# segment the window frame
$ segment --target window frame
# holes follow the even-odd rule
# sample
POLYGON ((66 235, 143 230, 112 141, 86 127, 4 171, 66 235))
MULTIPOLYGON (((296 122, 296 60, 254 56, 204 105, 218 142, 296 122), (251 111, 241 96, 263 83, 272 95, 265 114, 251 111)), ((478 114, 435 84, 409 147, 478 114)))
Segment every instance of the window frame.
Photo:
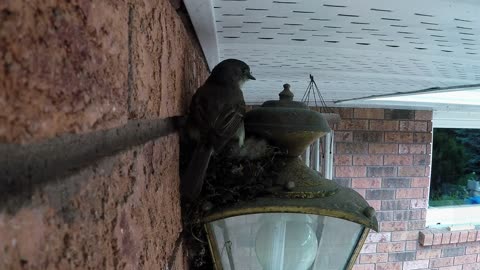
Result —
MULTIPOLYGON (((428 193, 427 202, 428 208, 427 206, 426 227, 443 227, 451 225, 464 225, 468 224, 475 225, 480 225, 480 205, 467 205, 449 206, 431 207, 429 195, 428 193)), ((480 129, 480 112, 472 111, 468 112, 452 111, 434 111, 432 118, 432 136, 435 128, 453 128, 476 129, 480 129)), ((432 138, 430 156, 430 182, 431 180, 432 171, 433 143, 433 135, 432 138)), ((428 190, 430 194, 430 186, 428 190)))

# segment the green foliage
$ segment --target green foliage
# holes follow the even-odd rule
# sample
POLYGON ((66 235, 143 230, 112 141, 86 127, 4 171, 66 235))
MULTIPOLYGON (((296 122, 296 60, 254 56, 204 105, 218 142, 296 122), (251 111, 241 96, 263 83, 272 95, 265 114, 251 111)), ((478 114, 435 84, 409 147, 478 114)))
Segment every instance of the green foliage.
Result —
POLYGON ((439 129, 434 132, 433 146, 434 144, 432 162, 432 178, 441 183, 447 183, 456 184, 459 178, 464 175, 464 169, 467 162, 467 157, 464 146, 457 141, 454 131, 450 129, 439 129))
POLYGON ((480 129, 454 129, 457 141, 461 143, 465 147, 465 151, 468 157, 468 160, 466 164, 466 172, 470 173, 475 172, 480 172, 480 129))
POLYGON ((475 172, 480 172, 480 129, 435 129, 433 139, 432 168, 432 174, 430 196, 430 200, 435 204, 444 205, 461 204, 468 195, 465 189, 468 180, 477 178, 475 172))

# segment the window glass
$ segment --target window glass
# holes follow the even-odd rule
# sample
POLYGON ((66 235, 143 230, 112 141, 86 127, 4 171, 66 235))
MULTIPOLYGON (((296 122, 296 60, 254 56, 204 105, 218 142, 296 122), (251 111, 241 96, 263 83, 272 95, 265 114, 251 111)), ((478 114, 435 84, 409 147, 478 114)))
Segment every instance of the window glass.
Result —
POLYGON ((480 204, 480 184, 479 180, 480 168, 480 129, 444 128, 434 128, 433 135, 432 168, 431 179, 430 198, 429 205, 433 207, 472 204, 480 204))

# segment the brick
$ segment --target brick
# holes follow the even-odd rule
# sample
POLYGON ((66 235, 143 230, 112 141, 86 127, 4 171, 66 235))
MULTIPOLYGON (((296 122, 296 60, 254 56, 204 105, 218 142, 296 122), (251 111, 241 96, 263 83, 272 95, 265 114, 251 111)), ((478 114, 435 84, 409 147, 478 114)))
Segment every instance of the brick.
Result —
POLYGON ((352 179, 352 188, 364 188, 368 189, 377 188, 381 188, 381 178, 356 178, 352 179))
POLYGON ((428 206, 428 200, 426 199, 412 199, 410 202, 412 210, 413 209, 420 209, 418 208, 426 209, 428 206))
POLYGON ((426 144, 400 144, 399 147, 399 152, 397 153, 404 154, 427 154, 426 147, 427 149, 426 144))
POLYGON ((356 189, 354 190, 364 198, 366 197, 366 189, 356 189))
POLYGON ((375 270, 402 270, 402 268, 403 264, 400 262, 391 262, 387 263, 377 263, 376 266, 375 270))
POLYGON ((468 233, 470 232, 466 231, 462 231, 461 230, 459 239, 458 243, 463 243, 467 242, 468 237, 468 233))
POLYGON ((413 251, 409 252, 389 253, 389 261, 392 262, 400 262, 416 260, 415 259, 416 252, 413 251))
POLYGON ((384 140, 384 132, 374 131, 355 131, 353 134, 353 141, 356 142, 361 142, 376 143, 383 142, 384 140))
POLYGON ((381 177, 396 176, 396 167, 390 166, 377 166, 373 167, 367 167, 367 175, 370 177, 381 177))
POLYGON ((345 166, 336 166, 335 169, 335 177, 343 178, 346 177, 365 177, 367 174, 366 169, 365 167, 345 166))
POLYGON ((355 108, 354 111, 354 118, 373 119, 384 119, 384 109, 368 108, 355 108))
POLYGON ((454 265, 454 258, 452 257, 446 257, 448 258, 443 258, 431 259, 430 262, 430 267, 433 268, 450 266, 454 265))
MULTIPOLYGON (((480 253, 480 244, 474 246, 470 246, 466 247, 465 252, 465 254, 469 255, 470 254, 476 254, 480 253)), ((453 256, 464 255, 462 254, 457 254, 459 255, 455 255, 453 256)))
POLYGON ((392 200, 390 201, 382 201, 381 210, 404 210, 409 209, 410 200, 392 200))
POLYGON ((383 163, 383 156, 381 155, 356 155, 354 156, 353 157, 353 165, 361 166, 374 165, 382 165, 383 163))
POLYGON ((430 165, 430 156, 428 155, 414 155, 413 164, 414 165, 430 165))
POLYGON ((338 108, 333 108, 334 112, 340 114, 340 117, 343 119, 349 118, 353 118, 353 108, 344 108, 336 107, 338 108))
POLYGON ((335 131, 335 134, 334 138, 335 142, 353 142, 353 132, 351 131, 335 131))
POLYGON ((473 264, 467 264, 463 265, 463 268, 461 269, 466 270, 479 270, 480 268, 480 263, 475 263, 473 264))
POLYGON ((334 164, 337 166, 351 166, 352 164, 352 155, 343 155, 339 154, 341 155, 334 155, 334 164))
POLYGON ((475 230, 470 230, 468 236, 467 241, 470 242, 476 241, 476 239, 477 231, 475 230))
POLYGON ((409 177, 416 177, 425 176, 425 166, 401 166, 403 167, 398 167, 398 176, 409 177))
POLYGON ((425 143, 423 144, 431 143, 432 141, 432 133, 428 132, 423 132, 421 133, 414 133, 413 136, 412 142, 415 143, 425 143))
POLYGON ((372 143, 368 145, 368 153, 373 154, 395 154, 399 153, 399 145, 397 144, 392 144, 376 143, 372 143))
POLYGON ((433 236, 433 245, 440 245, 442 241, 443 233, 434 233, 433 236))
POLYGON ((347 119, 342 119, 337 125, 337 130, 344 130, 348 131, 353 130, 368 130, 369 125, 368 120, 347 119))
POLYGON ((418 238, 418 231, 401 231, 397 232, 392 232, 391 241, 393 242, 398 241, 417 240, 418 238))
POLYGON ((423 188, 398 188, 396 191, 396 198, 399 199, 414 199, 423 198, 424 196, 423 188))
POLYGON ((381 209, 381 200, 367 200, 367 203, 377 211, 380 211, 381 209))
POLYGON ((351 179, 347 178, 334 178, 333 181, 339 185, 343 187, 351 187, 351 179))
POLYGON ((415 177, 417 178, 413 178, 411 182, 411 187, 426 187, 426 188, 430 187, 430 178, 428 177, 415 177))
POLYGON ((405 242, 390 242, 386 243, 379 243, 377 246, 377 252, 384 253, 401 252, 405 250, 405 242))
POLYGON ((433 236, 434 236, 432 232, 428 231, 423 231, 419 232, 419 243, 424 246, 429 246, 433 245, 433 236))
POLYGON ((378 189, 373 189, 371 190, 366 190, 366 199, 386 200, 393 199, 395 196, 395 192, 394 190, 378 189))
POLYGON ((418 245, 418 241, 407 241, 406 244, 406 251, 418 250, 417 249, 418 245))
POLYGON ((432 120, 432 111, 415 111, 415 120, 432 120))
POLYGON ((425 121, 400 121, 399 126, 399 130, 402 131, 407 131, 424 132, 428 132, 428 123, 425 121))
POLYGON ((442 257, 453 257, 458 256, 465 255, 466 251, 465 247, 457 247, 453 248, 445 248, 441 250, 442 252, 442 257))
POLYGON ((430 259, 439 258, 441 255, 441 249, 432 249, 428 248, 430 249, 425 249, 417 250, 416 253, 416 259, 430 259))
POLYGON ((384 158, 384 165, 393 165, 402 166, 413 165, 413 161, 414 159, 412 155, 385 155, 384 158))
POLYGON ((407 210, 405 211, 396 211, 394 217, 395 220, 418 220, 422 218, 422 210, 407 210))
POLYGON ((423 219, 424 220, 419 220, 409 221, 408 224, 408 229, 411 230, 421 230, 425 229, 426 225, 426 221, 423 219))
POLYGON ((377 244, 375 243, 367 243, 369 244, 364 244, 362 248, 360 253, 376 253, 377 251, 377 244))
POLYGON ((451 234, 450 243, 454 244, 459 242, 460 234, 460 232, 452 232, 451 234))
POLYGON ((445 244, 449 244, 450 242, 451 234, 450 232, 447 232, 443 233, 442 238, 442 242, 440 243, 445 244))
POLYGON ((357 264, 353 266, 352 270, 375 270, 375 264, 357 264))
POLYGON ((389 242, 391 239, 391 233, 389 232, 382 232, 378 233, 374 232, 370 232, 366 239, 365 243, 374 243, 389 242))
POLYGON ((411 110, 395 109, 386 109, 384 112, 385 119, 393 119, 397 120, 401 119, 412 120, 415 118, 415 111, 411 110))
POLYGON ((365 143, 343 143, 338 142, 335 147, 337 155, 338 154, 367 154, 369 151, 369 145, 365 143))
POLYGON ((470 254, 472 255, 468 255, 458 256, 454 257, 454 265, 461 265, 475 263, 477 259, 477 254, 470 254))
POLYGON ((404 231, 407 230, 408 224, 407 222, 403 221, 383 221, 385 222, 380 222, 380 230, 386 232, 400 231, 404 231))
POLYGON ((399 121, 383 120, 370 120, 369 129, 369 130, 378 131, 397 131, 399 128, 399 121))
POLYGON ((388 254, 384 253, 376 253, 374 254, 360 254, 360 260, 359 260, 361 264, 368 263, 376 263, 387 262, 388 258, 388 254))
POLYGON ((462 270, 462 266, 449 266, 445 267, 441 267, 437 269, 439 270, 462 270))
POLYGON ((382 187, 385 188, 406 188, 410 187, 410 179, 408 178, 384 178, 382 181, 382 187))
POLYGON ((379 222, 384 221, 393 221, 394 219, 393 212, 377 212, 376 215, 379 222))
POLYGON ((409 132, 386 132, 384 141, 387 143, 413 143, 413 133, 409 132))
POLYGON ((422 269, 427 269, 429 264, 429 260, 416 260, 414 261, 407 261, 403 263, 403 270, 407 270, 422 269))

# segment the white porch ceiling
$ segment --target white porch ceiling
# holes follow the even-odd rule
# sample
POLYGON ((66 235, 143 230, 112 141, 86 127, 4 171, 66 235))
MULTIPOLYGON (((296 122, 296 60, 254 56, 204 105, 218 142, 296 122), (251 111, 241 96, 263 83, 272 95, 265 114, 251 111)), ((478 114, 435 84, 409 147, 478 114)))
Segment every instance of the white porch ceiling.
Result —
POLYGON ((415 91, 428 88, 476 84, 480 83, 480 0, 470 0, 307 0, 184 0, 211 68, 219 61, 229 58, 241 59, 251 66, 252 71, 257 80, 245 83, 244 92, 246 101, 253 104, 276 98, 284 83, 290 83, 297 99, 301 98, 308 84, 308 74, 313 75, 325 99, 330 102, 371 96, 415 91))

